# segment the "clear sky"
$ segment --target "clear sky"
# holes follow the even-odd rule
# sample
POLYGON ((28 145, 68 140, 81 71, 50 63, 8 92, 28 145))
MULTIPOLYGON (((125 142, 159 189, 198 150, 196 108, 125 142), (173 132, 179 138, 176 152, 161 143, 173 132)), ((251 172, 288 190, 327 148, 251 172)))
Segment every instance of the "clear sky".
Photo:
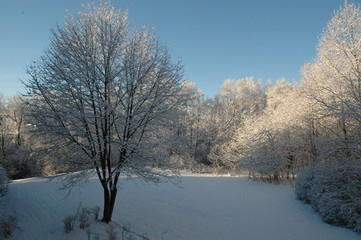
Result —
MULTIPOLYGON (((194 82, 209 96, 214 96, 226 78, 238 79, 253 75, 256 79, 273 80, 283 77, 290 81, 297 81, 300 77, 300 68, 304 63, 312 61, 316 53, 317 40, 331 17, 332 13, 343 4, 343 0, 111 0, 112 3, 122 9, 128 9, 130 21, 138 26, 145 25, 155 29, 161 41, 167 44, 171 51, 174 58, 182 60, 185 72, 185 79, 194 82)), ((25 92, 20 80, 26 80, 25 67, 33 60, 37 60, 49 44, 50 30, 58 24, 63 24, 66 10, 75 13, 82 9, 82 4, 93 1, 69 0, 0 0, 0 93, 11 95, 25 92)), ((348 2, 360 2, 355 0, 348 2)))

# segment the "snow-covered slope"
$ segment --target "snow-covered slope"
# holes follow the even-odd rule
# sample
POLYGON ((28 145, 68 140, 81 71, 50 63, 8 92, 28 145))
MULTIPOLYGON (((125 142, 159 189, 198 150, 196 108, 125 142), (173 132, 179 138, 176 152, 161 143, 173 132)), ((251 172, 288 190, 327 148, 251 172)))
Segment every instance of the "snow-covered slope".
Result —
MULTIPOLYGON (((121 225, 130 227, 134 231, 155 240, 164 239, 209 240, 213 239, 222 240, 240 239, 245 240, 317 240, 321 239, 334 240, 346 239, 348 240, 361 239, 360 235, 355 234, 349 230, 331 226, 321 222, 311 209, 295 199, 292 188, 250 181, 243 177, 223 177, 208 175, 197 175, 187 174, 182 177, 181 188, 170 183, 152 184, 142 184, 138 181, 123 181, 119 191, 113 220, 121 225)), ((78 230, 71 234, 64 234, 63 219, 67 216, 75 213, 80 201, 82 206, 92 207, 96 205, 102 206, 102 190, 97 180, 90 180, 89 184, 73 190, 66 199, 67 192, 55 190, 61 186, 55 182, 49 182, 44 178, 33 178, 15 181, 10 186, 9 194, 0 202, 2 208, 0 212, 17 213, 20 228, 16 232, 14 239, 22 240, 34 239, 38 240, 59 239, 88 239, 85 231, 78 230)))

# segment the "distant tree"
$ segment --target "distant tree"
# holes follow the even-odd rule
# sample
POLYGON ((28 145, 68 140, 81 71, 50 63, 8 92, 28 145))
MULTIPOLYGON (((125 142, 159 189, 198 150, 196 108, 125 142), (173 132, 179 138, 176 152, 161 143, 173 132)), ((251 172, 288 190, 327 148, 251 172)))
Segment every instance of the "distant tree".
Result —
POLYGON ((16 147, 19 148, 22 144, 22 131, 24 127, 25 119, 24 120, 25 114, 25 107, 26 107, 24 102, 19 95, 12 97, 9 101, 7 105, 7 111, 6 109, 7 117, 11 120, 13 127, 14 133, 16 136, 16 147))
POLYGON ((30 153, 27 149, 23 148, 24 138, 24 102, 20 100, 20 96, 16 96, 3 100, 0 109, 0 164, 6 172, 8 176, 14 179, 16 178, 31 177, 33 170, 37 169, 37 166, 29 163, 30 157, 30 153))
POLYGON ((6 123, 5 104, 5 100, 3 94, 0 93, 0 156, 3 158, 5 154, 5 139, 6 133, 5 135, 6 129, 6 123))
POLYGON ((182 66, 178 63, 174 64, 166 47, 159 43, 157 36, 145 28, 138 30, 127 23, 127 12, 123 12, 107 4, 101 3, 100 6, 89 5, 77 16, 67 15, 64 27, 59 26, 53 31, 50 45, 40 60, 30 65, 27 70, 30 77, 26 83, 29 97, 30 118, 35 132, 44 140, 43 144, 68 171, 81 170, 81 172, 68 175, 65 186, 71 187, 79 180, 88 176, 87 170, 94 168, 104 191, 103 221, 107 223, 111 220, 117 192, 117 186, 121 173, 139 176, 146 180, 156 181, 164 172, 153 170, 152 166, 167 166, 168 162, 161 147, 167 140, 159 129, 170 124, 177 115, 176 108, 182 98, 180 91, 180 83, 182 79, 182 66))
POLYGON ((181 167, 189 168, 198 167, 202 165, 209 165, 209 162, 207 158, 211 144, 214 140, 212 136, 213 129, 210 125, 212 112, 210 107, 209 100, 211 98, 206 98, 201 90, 196 87, 195 83, 189 82, 185 82, 182 89, 182 93, 187 96, 189 96, 188 101, 185 101, 184 104, 179 106, 181 114, 179 121, 180 121, 179 127, 177 133, 179 137, 173 149, 174 155, 173 160, 178 162, 181 167))
POLYGON ((303 68, 303 78, 302 83, 306 92, 316 107, 318 117, 325 130, 324 133, 328 133, 328 139, 335 143, 328 142, 323 146, 334 146, 323 152, 334 153, 338 155, 341 151, 347 158, 358 155, 361 133, 361 44, 361 10, 356 4, 344 2, 346 3, 334 14, 320 38, 318 45, 316 58, 312 63, 306 64, 303 68))
POLYGON ((212 145, 208 158, 217 168, 227 167, 225 168, 235 168, 237 164, 230 159, 225 158, 226 152, 225 152, 228 147, 229 143, 236 134, 238 129, 242 127, 246 119, 261 114, 266 105, 266 101, 265 90, 260 82, 256 82, 252 77, 243 79, 233 80, 229 79, 225 81, 221 89, 214 100, 210 118, 214 134, 212 145))
POLYGON ((310 107, 309 102, 299 87, 294 87, 281 78, 275 86, 270 86, 266 89, 267 105, 261 114, 246 118, 243 125, 237 131, 234 137, 229 141, 225 151, 224 158, 231 162, 235 162, 241 169, 247 169, 253 177, 265 177, 269 179, 278 181, 281 176, 290 177, 299 169, 308 165, 313 154, 312 147, 313 145, 310 124, 309 111, 310 107))

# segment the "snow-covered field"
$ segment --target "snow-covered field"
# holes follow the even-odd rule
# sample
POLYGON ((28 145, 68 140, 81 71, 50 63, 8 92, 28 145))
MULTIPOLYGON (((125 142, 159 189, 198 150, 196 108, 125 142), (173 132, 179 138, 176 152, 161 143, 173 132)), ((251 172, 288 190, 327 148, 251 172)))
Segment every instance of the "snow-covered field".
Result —
MULTIPOLYGON (((331 226, 321 222, 318 216, 307 206, 296 200, 292 188, 286 186, 274 185, 251 181, 244 177, 232 177, 208 175, 183 174, 181 188, 170 183, 152 184, 143 184, 138 181, 123 181, 118 192, 118 196, 113 220, 120 225, 129 227, 132 231, 142 234, 153 240, 167 239, 206 240, 231 240, 235 239, 250 240, 318 240, 322 239, 333 240, 346 240, 361 239, 361 236, 354 233, 349 230, 331 226)), ((96 205, 102 206, 102 190, 98 182, 95 178, 82 188, 73 190, 70 195, 66 198, 67 191, 56 191, 61 186, 55 182, 49 182, 44 178, 31 178, 12 182, 8 195, 0 201, 1 212, 15 213, 18 217, 19 227, 13 239, 24 240, 34 239, 38 240, 63 239, 87 239, 86 231, 78 230, 70 234, 64 233, 63 219, 67 216, 75 213, 80 202, 82 206, 92 207, 96 205)))

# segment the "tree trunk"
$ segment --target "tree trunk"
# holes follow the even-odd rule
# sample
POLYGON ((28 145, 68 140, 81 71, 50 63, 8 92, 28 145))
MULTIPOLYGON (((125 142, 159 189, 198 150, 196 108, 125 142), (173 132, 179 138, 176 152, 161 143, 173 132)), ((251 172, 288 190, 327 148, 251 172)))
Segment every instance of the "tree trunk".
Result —
POLYGON ((4 135, 1 135, 0 137, 1 153, 2 157, 6 156, 5 155, 5 142, 4 135))
POLYGON ((21 145, 21 134, 19 129, 17 135, 17 141, 16 146, 18 149, 21 145))
POLYGON ((113 187, 110 191, 107 185, 103 185, 104 191, 104 202, 103 213, 103 217, 102 221, 106 223, 108 223, 111 221, 115 203, 117 192, 117 186, 113 187))

